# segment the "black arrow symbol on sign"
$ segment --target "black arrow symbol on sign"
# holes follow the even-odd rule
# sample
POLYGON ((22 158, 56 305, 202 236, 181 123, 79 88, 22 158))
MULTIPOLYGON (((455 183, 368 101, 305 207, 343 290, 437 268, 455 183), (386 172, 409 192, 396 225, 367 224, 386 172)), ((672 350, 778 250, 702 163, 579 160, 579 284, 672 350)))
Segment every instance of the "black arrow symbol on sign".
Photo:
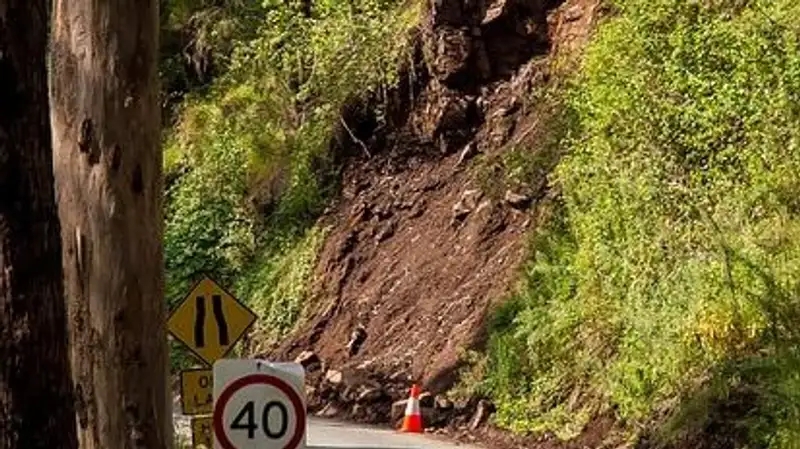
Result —
POLYGON ((196 311, 194 331, 195 337, 195 343, 196 347, 201 348, 205 346, 204 332, 205 314, 205 296, 197 296, 196 299, 196 311))
MULTIPOLYGON (((205 336, 204 332, 205 328, 205 319, 206 313, 205 300, 205 296, 196 296, 196 311, 194 329, 195 344, 197 348, 201 348, 205 346, 205 336)), ((226 346, 229 344, 229 337, 228 330, 222 307, 222 299, 220 295, 212 295, 212 308, 218 330, 219 345, 226 346)))
POLYGON ((218 328, 218 332, 219 340, 220 345, 226 346, 229 344, 229 340, 227 324, 223 313, 222 306, 222 299, 220 295, 213 295, 212 297, 213 311, 218 328))

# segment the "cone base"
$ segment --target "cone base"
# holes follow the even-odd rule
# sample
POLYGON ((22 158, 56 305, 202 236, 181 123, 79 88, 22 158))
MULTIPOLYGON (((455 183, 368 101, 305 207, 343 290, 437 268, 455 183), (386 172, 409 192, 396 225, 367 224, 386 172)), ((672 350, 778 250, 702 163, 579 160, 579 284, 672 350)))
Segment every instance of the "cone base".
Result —
POLYGON ((410 416, 406 416, 403 421, 401 432, 412 433, 423 433, 421 416, 417 415, 410 416))

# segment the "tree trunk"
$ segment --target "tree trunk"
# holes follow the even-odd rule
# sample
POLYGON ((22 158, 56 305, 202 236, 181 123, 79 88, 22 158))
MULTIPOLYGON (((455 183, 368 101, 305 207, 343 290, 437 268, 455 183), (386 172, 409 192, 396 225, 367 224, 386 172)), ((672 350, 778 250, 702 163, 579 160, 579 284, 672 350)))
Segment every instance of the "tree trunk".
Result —
POLYGON ((47 91, 46 50, 47 46, 47 0, 0 0, 0 449, 73 449, 77 447, 68 355, 66 315, 63 289, 59 227, 55 201, 47 91))
POLYGON ((75 381, 78 434, 82 449, 160 449, 172 446, 171 401, 167 393, 168 366, 165 314, 162 236, 162 160, 160 148, 160 108, 158 102, 157 56, 158 40, 158 0, 56 0, 52 23, 51 94, 55 173, 62 230, 63 257, 72 349, 72 365, 75 381))

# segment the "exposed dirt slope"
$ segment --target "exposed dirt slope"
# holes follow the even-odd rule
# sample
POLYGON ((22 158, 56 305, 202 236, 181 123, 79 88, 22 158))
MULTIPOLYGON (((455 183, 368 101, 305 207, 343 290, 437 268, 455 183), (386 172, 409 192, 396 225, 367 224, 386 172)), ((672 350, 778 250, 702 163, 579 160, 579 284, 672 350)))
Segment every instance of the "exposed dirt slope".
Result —
MULTIPOLYGON (((498 0, 491 4, 458 0, 436 0, 430 7, 421 31, 421 74, 417 74, 419 90, 400 128, 391 133, 384 148, 369 148, 371 155, 350 159, 343 175, 343 191, 339 202, 323 220, 332 228, 318 263, 312 303, 307 324, 269 356, 292 360, 303 351, 314 351, 326 368, 345 369, 360 366, 376 384, 397 381, 397 390, 386 391, 386 402, 403 395, 410 379, 422 383, 429 390, 439 392, 452 386, 462 350, 480 343, 485 319, 494 301, 500 300, 513 284, 525 251, 525 233, 534 223, 537 200, 545 194, 544 178, 526 190, 495 195, 482 191, 469 162, 477 154, 495 155, 514 143, 527 142, 536 135, 536 106, 525 102, 533 88, 547 82, 550 63, 555 52, 570 52, 586 38, 596 14, 598 0, 498 0)), ((311 389, 311 396, 324 394, 323 390, 311 389)), ((357 382, 370 383, 365 376, 357 382)))
POLYGON ((455 167, 458 155, 443 159, 413 156, 401 162, 406 166, 397 172, 386 168, 392 161, 375 161, 348 170, 349 183, 335 222, 347 224, 335 228, 323 251, 320 267, 320 313, 314 318, 310 327, 292 346, 297 349, 313 348, 329 364, 339 365, 351 360, 361 361, 375 359, 383 371, 396 372, 402 368, 415 379, 430 383, 447 374, 456 365, 459 348, 471 342, 480 328, 490 299, 501 295, 521 258, 522 234, 528 221, 525 215, 493 200, 483 198, 464 172, 455 167), (356 356, 351 357, 347 344, 352 332, 362 326, 367 336, 356 356), (472 212, 461 220, 455 218, 453 208, 461 199, 472 212))

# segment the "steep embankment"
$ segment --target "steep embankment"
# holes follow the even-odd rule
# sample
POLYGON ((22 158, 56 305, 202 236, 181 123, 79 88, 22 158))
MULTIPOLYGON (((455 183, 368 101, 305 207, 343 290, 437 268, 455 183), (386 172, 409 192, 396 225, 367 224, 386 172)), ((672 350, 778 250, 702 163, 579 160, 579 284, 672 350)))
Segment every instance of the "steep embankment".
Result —
MULTIPOLYGON (((389 421, 393 399, 403 398, 412 380, 438 393, 453 383, 465 349, 480 349, 468 355, 461 397, 491 397, 496 425, 549 441, 512 442, 513 446, 565 447, 555 440, 581 436, 568 447, 648 447, 791 449, 800 439, 798 302, 800 257, 797 192, 800 71, 798 48, 800 7, 794 0, 746 1, 612 0, 603 3, 613 7, 564 87, 561 56, 578 54, 599 11, 596 1, 501 0, 490 3, 444 0, 432 2, 419 19, 417 4, 370 0, 272 5, 267 1, 246 14, 240 1, 221 1, 250 33, 242 33, 224 73, 209 92, 188 101, 166 155, 170 176, 166 255, 170 297, 177 298, 200 271, 210 271, 260 313, 248 346, 248 353, 302 360, 308 366, 311 409, 373 421, 389 421), (414 62, 397 76, 396 65, 411 54, 414 62), (419 22, 413 45, 402 38, 419 22), (340 177, 329 169, 344 166, 340 177)), ((424 400, 446 418, 476 411, 474 424, 487 415, 489 403, 472 400, 459 405, 431 395, 424 400)))
POLYGON ((324 413, 342 412, 369 421, 386 421, 392 399, 403 398, 412 379, 436 393, 452 386, 465 351, 481 343, 489 308, 512 288, 526 249, 526 231, 535 225, 537 205, 545 193, 547 167, 533 167, 524 183, 515 183, 497 163, 509 163, 508 153, 537 151, 536 138, 541 136, 544 110, 532 94, 546 87, 557 55, 563 55, 581 45, 592 27, 598 1, 502 0, 486 5, 449 0, 433 3, 420 29, 421 56, 411 84, 414 97, 402 127, 389 134, 385 148, 363 148, 345 166, 342 195, 321 222, 330 229, 316 267, 307 324, 270 355, 290 360, 309 350, 322 360, 323 370, 312 369, 311 383, 320 383, 310 390, 313 410, 334 402, 324 413), (321 382, 321 374, 328 369, 343 371, 343 379, 321 382), (377 406, 365 409, 358 398, 359 394, 371 395, 377 406))
POLYGON ((594 428, 600 416, 617 425, 603 447, 618 447, 631 440, 647 448, 795 448, 800 440, 799 382, 800 342, 796 324, 800 309, 797 180, 800 133, 800 55, 798 51, 800 5, 793 0, 697 2, 667 0, 615 0, 615 13, 601 26, 584 54, 584 62, 568 95, 574 131, 562 143, 566 153, 550 177, 559 194, 550 218, 537 224, 534 248, 523 286, 498 312, 491 328, 482 387, 497 405, 496 423, 519 432, 551 432, 569 439, 594 428))

